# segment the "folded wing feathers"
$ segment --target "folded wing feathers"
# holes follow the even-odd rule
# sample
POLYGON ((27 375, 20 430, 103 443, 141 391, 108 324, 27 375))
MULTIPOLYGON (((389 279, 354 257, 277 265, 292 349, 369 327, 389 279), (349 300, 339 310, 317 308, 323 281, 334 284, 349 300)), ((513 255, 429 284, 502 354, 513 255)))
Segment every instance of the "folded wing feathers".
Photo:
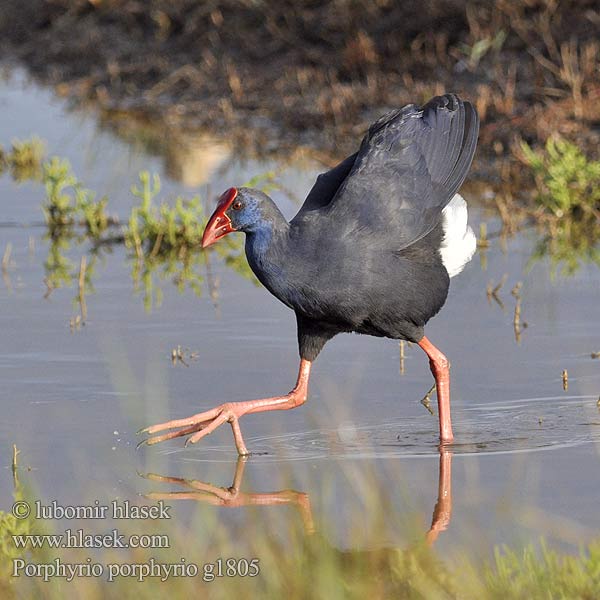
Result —
POLYGON ((467 102, 463 102, 464 110, 464 126, 461 132, 463 137, 460 146, 460 153, 453 169, 450 173, 445 183, 445 188, 450 192, 455 193, 463 182, 470 167, 475 151, 479 128, 479 120, 473 106, 467 102))
MULTIPOLYGON (((419 144, 425 156, 429 172, 433 182, 437 187, 447 190, 449 182, 459 161, 463 145, 464 129, 464 111, 463 107, 454 96, 450 95, 434 99, 423 108, 424 135, 419 144)), ((451 193, 447 200, 451 199, 451 193)))

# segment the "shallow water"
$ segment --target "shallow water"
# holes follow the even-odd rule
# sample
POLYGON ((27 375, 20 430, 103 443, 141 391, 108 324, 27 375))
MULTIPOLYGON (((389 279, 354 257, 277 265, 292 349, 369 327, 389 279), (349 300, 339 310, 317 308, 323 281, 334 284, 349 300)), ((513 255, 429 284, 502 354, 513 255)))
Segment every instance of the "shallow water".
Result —
MULTIPOLYGON (((218 281, 217 296, 179 293, 168 277, 153 283, 163 291, 162 303, 147 311, 131 280, 132 259, 122 246, 99 258, 87 302, 87 324, 73 331, 69 321, 78 313, 76 284, 54 290, 45 299, 44 266, 48 248, 40 205, 44 191, 38 183, 15 184, 7 173, 0 180, 1 205, 0 252, 12 244, 11 262, 0 286, 0 407, 0 463, 8 465, 14 443, 39 499, 72 505, 179 489, 177 484, 145 480, 138 472, 191 478, 229 486, 237 464, 230 429, 225 426, 196 446, 184 448, 180 440, 136 451, 136 430, 151 423, 189 415, 224 402, 287 392, 295 379, 298 358, 293 314, 259 286, 235 273, 212 253, 212 277, 218 281), (198 354, 184 364, 171 364, 171 351, 178 346, 198 354)), ((600 271, 585 265, 573 277, 552 277, 548 260, 529 265, 535 234, 526 232, 508 241, 506 249, 494 240, 483 261, 480 253, 453 282, 446 307, 428 326, 427 335, 452 361, 453 418, 456 442, 452 448, 453 511, 450 526, 437 542, 444 552, 461 543, 487 553, 495 543, 521 543, 541 536, 570 547, 598 536, 600 409, 600 361, 589 356, 600 349, 598 310, 600 271), (527 324, 516 341, 513 323, 515 300, 509 290, 522 280, 522 318, 527 324), (499 293, 505 308, 486 296, 487 283, 500 281, 505 273, 508 278, 499 293), (568 391, 563 390, 562 369, 568 369, 568 391)), ((291 487, 310 496, 317 529, 327 530, 333 544, 348 545, 347 524, 360 508, 359 488, 386 489, 398 510, 418 514, 426 525, 438 497, 437 422, 419 402, 432 384, 426 358, 418 348, 407 348, 401 374, 398 342, 345 334, 330 342, 314 366, 309 402, 297 410, 244 417, 242 427, 248 447, 257 453, 246 462, 243 489, 259 493, 291 487)), ((221 148, 211 159, 209 145, 195 164, 191 157, 174 158, 172 149, 151 154, 99 127, 93 115, 71 112, 48 91, 27 84, 18 72, 0 84, 1 143, 35 134, 46 140, 49 153, 69 158, 78 177, 90 188, 110 196, 110 209, 125 218, 132 203, 129 188, 142 168, 160 173, 166 196, 206 191, 168 176, 205 168, 193 182, 203 181, 216 193, 275 166, 250 159, 242 161, 221 148)), ((280 177, 292 194, 303 198, 319 169, 318 165, 288 166, 280 177)), ((475 229, 485 220, 491 232, 499 228, 498 221, 467 195, 473 205, 469 216, 475 229)), ((12 503, 12 477, 9 466, 0 472, 0 505, 5 511, 12 503)), ((198 508, 195 502, 175 502, 173 514, 185 521, 198 508)), ((394 522, 381 543, 402 544, 407 533, 394 522)), ((73 242, 66 254, 76 266, 88 247, 73 242)), ((297 208, 287 194, 274 195, 288 217, 297 208)), ((240 513, 211 507, 220 519, 241 519, 240 513)), ((277 507, 263 507, 259 515, 267 522, 277 507)))

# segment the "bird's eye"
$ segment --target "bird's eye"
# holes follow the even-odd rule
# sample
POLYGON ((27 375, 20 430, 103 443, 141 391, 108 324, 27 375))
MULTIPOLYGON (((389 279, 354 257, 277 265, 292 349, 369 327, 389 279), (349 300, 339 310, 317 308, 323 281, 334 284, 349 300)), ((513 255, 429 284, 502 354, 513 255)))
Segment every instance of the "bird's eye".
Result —
POLYGON ((232 208, 235 210, 240 210, 242 207, 243 206, 241 201, 238 200, 233 203, 232 208))

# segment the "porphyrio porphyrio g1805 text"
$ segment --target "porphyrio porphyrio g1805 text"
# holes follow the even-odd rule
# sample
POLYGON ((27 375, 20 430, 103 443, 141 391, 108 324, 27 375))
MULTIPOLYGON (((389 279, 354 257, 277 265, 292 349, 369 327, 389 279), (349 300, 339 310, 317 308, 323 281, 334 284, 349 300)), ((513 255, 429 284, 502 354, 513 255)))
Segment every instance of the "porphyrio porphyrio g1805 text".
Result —
POLYGON ((441 444, 453 441, 450 411, 448 359, 424 336, 424 325, 440 310, 446 300, 450 277, 459 273, 475 251, 475 237, 467 222, 467 204, 457 193, 469 170, 475 150, 479 121, 473 106, 452 94, 436 97, 422 107, 410 105, 385 115, 371 126, 358 151, 327 172, 320 175, 297 215, 289 223, 266 194, 249 188, 230 188, 221 196, 204 232, 202 244, 205 248, 235 230, 246 233, 245 252, 251 268, 266 288, 296 313, 300 363, 297 385, 286 395, 225 404, 185 419, 171 421, 143 429, 145 433, 173 430, 147 439, 148 445, 188 434, 192 444, 229 421, 239 454, 249 454, 241 433, 239 420, 244 414, 294 408, 306 402, 310 368, 326 342, 341 332, 353 332, 410 341, 418 344, 428 355, 437 390, 441 444))

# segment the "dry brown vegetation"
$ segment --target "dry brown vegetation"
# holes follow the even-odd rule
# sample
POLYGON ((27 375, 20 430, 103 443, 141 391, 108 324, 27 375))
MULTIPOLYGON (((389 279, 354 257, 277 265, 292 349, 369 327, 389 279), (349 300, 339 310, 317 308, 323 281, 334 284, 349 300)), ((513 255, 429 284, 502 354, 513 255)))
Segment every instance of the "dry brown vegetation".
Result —
POLYGON ((442 91, 452 90, 475 101, 483 122, 476 172, 498 181, 515 176, 513 157, 504 170, 491 162, 497 157, 509 157, 518 135, 536 147, 556 132, 575 141, 593 156, 598 154, 600 111, 600 13, 596 0, 423 0, 419 2, 348 0, 284 0, 277 2, 254 0, 152 0, 4 0, 0 9, 0 29, 4 55, 24 62, 36 76, 77 100, 92 100, 108 113, 132 111, 152 116, 171 129, 195 125, 233 137, 239 145, 263 154, 304 143, 335 158, 353 149, 369 122, 386 109, 410 102, 421 102, 442 91))

